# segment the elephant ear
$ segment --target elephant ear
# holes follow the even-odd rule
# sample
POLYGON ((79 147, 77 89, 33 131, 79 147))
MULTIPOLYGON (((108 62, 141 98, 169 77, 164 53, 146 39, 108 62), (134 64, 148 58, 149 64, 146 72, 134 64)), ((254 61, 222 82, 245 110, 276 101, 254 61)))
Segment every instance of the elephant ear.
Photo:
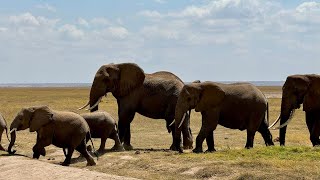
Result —
POLYGON ((196 112, 206 111, 207 109, 216 107, 217 106, 222 102, 225 96, 225 92, 218 86, 214 84, 210 83, 203 83, 201 86, 200 98, 199 101, 196 106, 195 109, 196 112))
POLYGON ((144 81, 145 77, 144 71, 136 64, 132 63, 121 63, 123 64, 118 64, 118 68, 120 69, 120 74, 119 87, 118 92, 120 96, 124 96, 134 89, 142 85, 144 81))
POLYGON ((41 127, 47 124, 53 120, 52 115, 53 117, 53 112, 46 106, 42 106, 34 109, 33 115, 30 121, 30 132, 38 131, 41 127))
POLYGON ((304 98, 303 107, 303 109, 304 111, 319 110, 320 104, 319 98, 320 96, 320 78, 318 77, 308 77, 310 78, 310 82, 307 93, 306 94, 304 98))

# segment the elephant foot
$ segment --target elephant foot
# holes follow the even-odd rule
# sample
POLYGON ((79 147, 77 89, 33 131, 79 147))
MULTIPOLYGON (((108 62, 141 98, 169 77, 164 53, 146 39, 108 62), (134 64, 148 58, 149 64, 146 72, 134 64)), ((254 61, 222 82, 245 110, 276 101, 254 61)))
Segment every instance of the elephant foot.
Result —
POLYGON ((202 148, 196 148, 192 150, 194 151, 192 152, 197 153, 203 153, 203 152, 202 148))
POLYGON ((61 163, 62 166, 69 166, 70 164, 70 162, 63 161, 65 162, 61 163))
POLYGON ((11 155, 15 154, 16 150, 8 150, 8 153, 11 155))
POLYGON ((40 155, 40 153, 36 152, 33 153, 33 158, 35 159, 39 159, 40 155))
POLYGON ((245 146, 246 149, 252 149, 254 147, 250 146, 245 146))
POLYGON ((170 150, 174 151, 178 151, 179 153, 183 153, 183 150, 181 146, 177 147, 173 145, 171 145, 170 148, 170 150))
POLYGON ((126 144, 123 144, 124 149, 128 151, 133 150, 133 146, 129 144, 130 145, 126 144))
POLYGON ((124 147, 121 145, 115 145, 110 149, 113 151, 120 152, 125 151, 124 147))
POLYGON ((95 166, 96 164, 96 163, 93 159, 90 159, 89 161, 88 159, 87 166, 95 166))
POLYGON ((204 152, 207 153, 212 153, 216 151, 214 148, 212 149, 208 149, 204 152))

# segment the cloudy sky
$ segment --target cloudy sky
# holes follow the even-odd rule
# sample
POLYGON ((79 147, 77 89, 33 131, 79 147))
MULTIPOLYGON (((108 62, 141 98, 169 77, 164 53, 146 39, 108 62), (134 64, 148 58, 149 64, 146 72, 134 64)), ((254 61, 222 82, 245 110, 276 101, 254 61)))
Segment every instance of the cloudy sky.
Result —
POLYGON ((134 0, 127 1, 121 0, 113 1, 99 0, 91 1, 69 0, 57 0, 53 1, 39 0, 0 0, 0 83, 70 83, 91 82, 96 71, 102 64, 125 62, 134 62, 138 64, 148 73, 163 70, 171 71, 181 77, 184 81, 201 80, 226 81, 285 80, 287 75, 301 73, 318 73, 320 69, 320 1, 284 0, 134 0))

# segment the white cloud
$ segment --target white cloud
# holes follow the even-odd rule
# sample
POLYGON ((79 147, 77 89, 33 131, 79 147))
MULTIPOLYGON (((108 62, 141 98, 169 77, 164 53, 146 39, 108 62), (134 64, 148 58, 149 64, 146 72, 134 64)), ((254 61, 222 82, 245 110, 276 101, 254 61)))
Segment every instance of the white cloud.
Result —
POLYGON ((85 27, 89 27, 89 23, 84 19, 82 18, 78 18, 78 24, 84 26, 85 27))
POLYGON ((163 15, 162 15, 157 11, 144 10, 144 11, 139 12, 138 14, 142 16, 153 18, 153 17, 158 18, 163 17, 163 15))
POLYGON ((101 17, 95 17, 97 18, 93 18, 90 22, 95 25, 100 25, 104 26, 109 25, 111 24, 108 19, 101 17))
POLYGON ((69 37, 73 39, 82 39, 84 36, 84 32, 76 27, 76 26, 68 24, 67 24, 63 25, 63 26, 59 28, 59 32, 63 33, 69 37))
POLYGON ((312 11, 316 11, 320 12, 320 3, 314 2, 303 2, 303 3, 299 5, 296 9, 298 12, 302 13, 306 13, 312 11))
POLYGON ((25 13, 21 15, 15 16, 10 16, 9 19, 12 23, 17 24, 27 25, 36 26, 40 25, 40 23, 37 19, 37 18, 32 15, 32 14, 28 12, 29 13, 25 13))
POLYGON ((1 27, 0 28, 0 32, 6 32, 8 29, 9 28, 1 27))
POLYGON ((56 8, 46 3, 47 4, 39 4, 35 6, 35 7, 39 9, 43 9, 51 12, 56 12, 56 8))
POLYGON ((126 38, 129 34, 128 30, 126 28, 122 27, 110 27, 108 28, 107 29, 107 33, 110 33, 112 37, 113 37, 117 38, 122 39, 126 38))

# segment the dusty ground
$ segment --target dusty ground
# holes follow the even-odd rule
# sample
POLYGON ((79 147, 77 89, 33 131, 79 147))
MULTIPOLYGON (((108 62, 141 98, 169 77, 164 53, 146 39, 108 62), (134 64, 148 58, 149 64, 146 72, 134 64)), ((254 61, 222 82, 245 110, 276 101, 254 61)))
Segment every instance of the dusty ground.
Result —
POLYGON ((86 169, 80 169, 72 167, 65 167, 58 165, 47 163, 42 161, 36 160, 21 156, 10 156, 6 157, 2 157, 0 163, 0 179, 15 180, 33 180, 37 179, 50 180, 69 179, 86 180, 106 180, 104 179, 113 180, 133 180, 136 178, 131 178, 120 176, 113 175, 109 175, 105 173, 96 172, 94 171, 90 171, 86 169))

